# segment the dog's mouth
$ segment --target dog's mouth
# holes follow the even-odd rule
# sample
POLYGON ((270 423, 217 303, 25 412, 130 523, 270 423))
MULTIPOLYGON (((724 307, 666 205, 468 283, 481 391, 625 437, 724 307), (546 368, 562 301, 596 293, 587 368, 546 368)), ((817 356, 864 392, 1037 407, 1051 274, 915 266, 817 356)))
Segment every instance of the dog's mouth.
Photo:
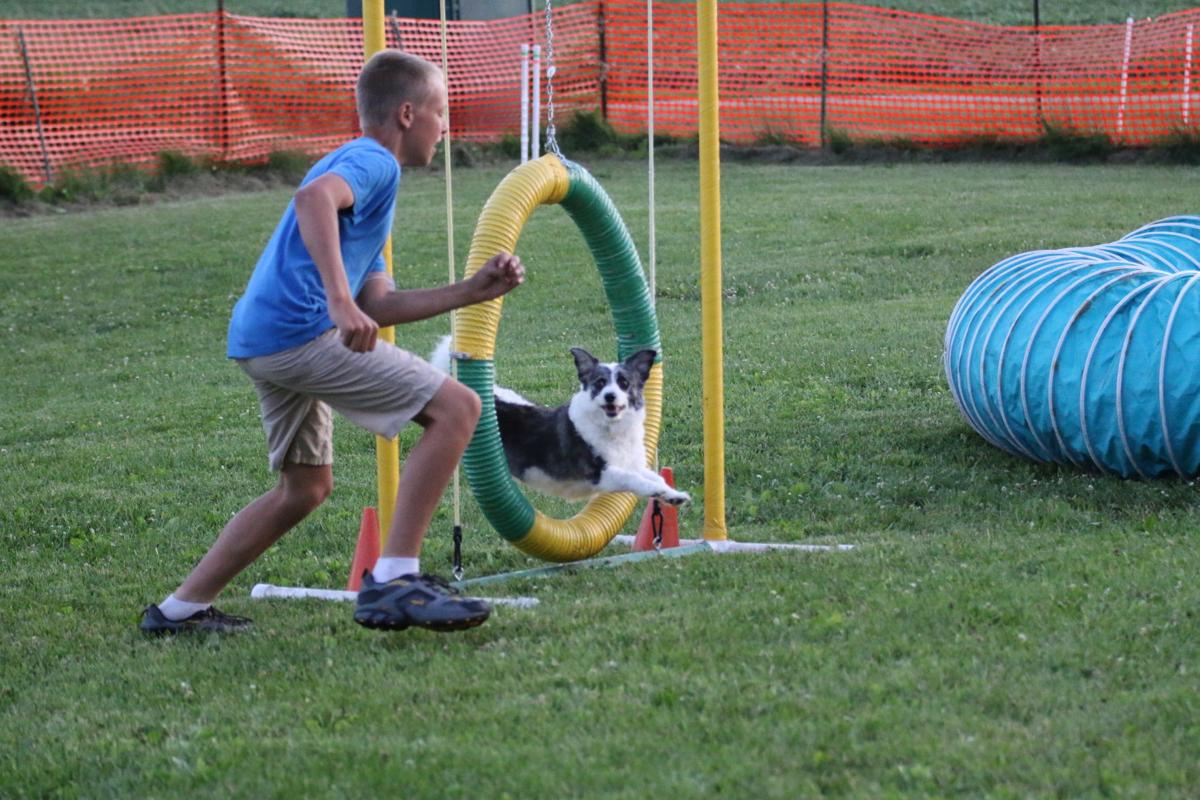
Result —
POLYGON ((614 418, 620 415, 624 409, 624 405, 610 404, 603 404, 602 409, 608 418, 614 418))

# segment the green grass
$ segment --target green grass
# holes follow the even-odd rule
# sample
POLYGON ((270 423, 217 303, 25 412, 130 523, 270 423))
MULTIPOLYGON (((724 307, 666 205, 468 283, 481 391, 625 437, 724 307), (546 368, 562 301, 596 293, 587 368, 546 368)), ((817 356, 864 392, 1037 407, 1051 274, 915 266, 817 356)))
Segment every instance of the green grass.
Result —
MULTIPOLYGON (((270 484, 253 390, 222 354, 227 314, 288 196, 278 191, 18 219, 0 225, 0 360, 4 413, 0 415, 0 555, 0 796, 7 797, 770 797, 1191 797, 1200 783, 1200 657, 1196 485, 1177 481, 1124 482, 1016 460, 987 445, 959 418, 940 371, 941 339, 952 305, 975 274, 1018 250, 1108 241, 1155 217, 1195 210, 1200 170, 1182 168, 986 164, 793 167, 737 165, 723 167, 728 523, 737 540, 856 543, 853 553, 686 557, 522 582, 489 591, 538 596, 537 610, 499 608, 486 626, 459 635, 381 634, 354 627, 345 604, 250 601, 253 583, 339 587, 346 578, 361 509, 375 501, 372 438, 340 420, 336 427, 338 489, 327 504, 232 584, 220 605, 257 620, 248 636, 147 642, 134 629, 141 607, 173 589, 232 513, 270 484)), ((611 357, 616 350, 594 267, 561 210, 534 214, 520 242, 530 281, 506 300, 497 360, 502 382, 547 403, 573 391, 572 344, 611 357)), ((658 165, 659 311, 666 355, 663 460, 697 500, 681 521, 685 536, 699 533, 703 504, 696 166, 671 160, 658 165)), ((436 174, 407 173, 396 235, 397 277, 406 285, 444 280, 443 186, 436 174)), ((535 565, 488 530, 469 497, 464 500, 469 577, 535 565)), ((592 163, 640 242, 645 242, 645 168, 635 160, 592 163)), ((460 265, 477 212, 504 170, 495 166, 454 173, 460 265)), ((425 567, 447 569, 451 507, 443 502, 425 550, 425 567)), ((438 320, 401 329, 399 342, 423 353, 446 327, 438 320)))
MULTIPOLYGON (((95 18, 145 16, 167 14, 207 12, 216 9, 216 0, 8 0, 0 14, 0 18, 95 18)), ((1123 22, 1130 14, 1136 18, 1157 16, 1194 7, 1190 2, 1155 0, 1095 0, 1045 0, 1041 5, 1041 21, 1043 25, 1112 24, 1123 22)), ((862 4, 1001 25, 1033 25, 1032 4, 1029 0, 880 0, 862 4)), ((344 17, 347 12, 344 0, 226 0, 225 7, 230 13, 254 16, 344 17)), ((534 0, 535 11, 545 7, 541 0, 534 0)), ((558 0, 557 5, 566 5, 575 0, 558 0)), ((776 0, 747 0, 751 3, 776 0)))

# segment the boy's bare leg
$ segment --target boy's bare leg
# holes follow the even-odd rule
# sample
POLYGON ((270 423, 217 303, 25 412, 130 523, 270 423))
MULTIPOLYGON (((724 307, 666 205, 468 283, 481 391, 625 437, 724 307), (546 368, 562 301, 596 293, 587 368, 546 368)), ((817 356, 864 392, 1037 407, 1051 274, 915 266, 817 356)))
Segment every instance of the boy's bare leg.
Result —
POLYGON ((383 557, 418 557, 433 514, 474 432, 481 408, 479 397, 471 389, 452 379, 447 379, 415 420, 424 427, 424 432, 405 460, 397 491, 396 506, 382 553, 383 557))
MULTIPOLYGON (((480 413, 480 400, 473 391, 454 380, 447 379, 415 420, 426 429, 408 456, 399 481, 396 511, 391 522, 382 556, 390 559, 405 560, 418 558, 429 523, 454 470, 472 435, 480 413)), ((387 630, 402 630, 414 626, 444 632, 462 630, 480 625, 490 617, 491 609, 484 600, 464 596, 425 574, 416 578, 402 574, 385 581, 364 579, 364 589, 358 594, 354 622, 368 628, 387 630)), ((393 563, 382 571, 412 566, 393 563)))
POLYGON ((330 494, 333 484, 332 465, 317 466, 289 463, 282 468, 278 485, 240 510, 225 527, 215 543, 174 593, 176 599, 198 603, 210 603, 229 582, 274 543, 320 505, 330 494))

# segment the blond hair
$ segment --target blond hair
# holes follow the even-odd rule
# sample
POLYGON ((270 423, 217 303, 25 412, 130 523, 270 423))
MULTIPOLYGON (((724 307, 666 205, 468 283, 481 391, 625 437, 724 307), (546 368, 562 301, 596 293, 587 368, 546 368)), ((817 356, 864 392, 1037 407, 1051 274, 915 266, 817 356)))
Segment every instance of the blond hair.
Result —
POLYGON ((382 50, 373 55, 363 68, 358 78, 356 88, 356 105, 362 129, 384 126, 389 122, 397 107, 406 102, 419 105, 427 99, 433 87, 442 77, 440 69, 430 62, 417 56, 397 50, 382 50))

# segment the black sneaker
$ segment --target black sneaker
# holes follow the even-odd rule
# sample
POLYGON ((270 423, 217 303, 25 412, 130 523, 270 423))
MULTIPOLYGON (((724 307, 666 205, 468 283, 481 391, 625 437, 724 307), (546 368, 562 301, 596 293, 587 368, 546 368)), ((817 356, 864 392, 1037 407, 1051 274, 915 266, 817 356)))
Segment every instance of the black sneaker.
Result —
POLYGON ((488 619, 491 609, 484 600, 464 596, 441 577, 429 574, 401 576, 385 583, 376 582, 368 569, 363 576, 354 617, 355 622, 365 627, 377 629, 400 630, 413 626, 440 632, 454 631, 478 626, 488 619))
POLYGON ((154 635, 173 634, 188 632, 213 632, 224 633, 245 631, 251 627, 253 621, 248 618, 225 614, 211 606, 206 609, 181 620, 170 620, 164 616, 158 606, 152 604, 145 609, 139 628, 145 633, 154 635))

